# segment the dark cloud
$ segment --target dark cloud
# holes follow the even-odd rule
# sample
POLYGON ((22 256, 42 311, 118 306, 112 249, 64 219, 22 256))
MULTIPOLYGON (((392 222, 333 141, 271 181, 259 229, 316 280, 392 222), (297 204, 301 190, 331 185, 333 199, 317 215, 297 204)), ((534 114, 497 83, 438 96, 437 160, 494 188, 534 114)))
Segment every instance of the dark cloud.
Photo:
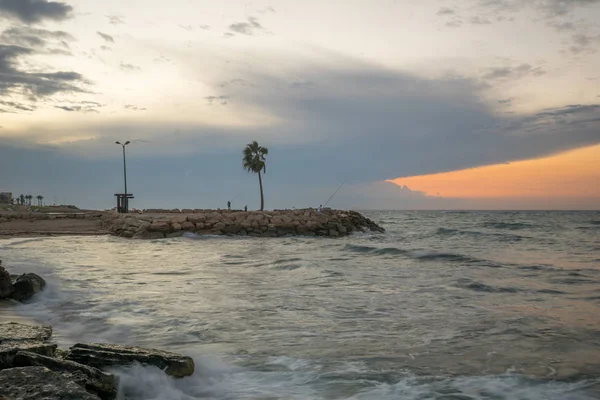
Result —
POLYGON ((237 78, 235 79, 231 79, 227 81, 224 81, 218 84, 218 87, 222 88, 226 88, 230 86, 241 85, 241 86, 245 86, 247 83, 242 79, 237 78))
POLYGON ((290 87, 296 89, 311 89, 316 87, 316 83, 312 81, 296 81, 292 83, 291 83, 290 87))
POLYGON ((227 96, 208 96, 203 98, 208 101, 206 102, 210 105, 216 104, 227 105, 229 97, 227 96))
POLYGON ((114 25, 123 24, 125 23, 122 17, 114 15, 107 15, 106 18, 108 19, 109 23, 114 25))
POLYGON ((203 30, 209 30, 212 28, 209 25, 201 24, 197 26, 199 27, 198 28, 202 29, 203 30))
POLYGON ((507 106, 512 104, 513 100, 512 98, 506 98, 508 99, 504 99, 498 100, 498 103, 503 105, 507 106))
POLYGON ((569 47, 569 51, 573 54, 587 53, 591 53, 596 51, 596 46, 600 44, 600 35, 596 36, 591 36, 583 34, 576 34, 572 36, 573 44, 569 47))
POLYGON ((35 48, 42 48, 47 46, 50 44, 56 44, 68 49, 69 47, 67 42, 75 40, 71 35, 63 31, 52 31, 43 29, 39 29, 26 26, 22 26, 20 27, 12 27, 3 31, 0 37, 0 41, 6 44, 35 48))
POLYGON ((144 111, 148 109, 146 108, 139 107, 135 105, 128 104, 124 106, 125 109, 135 111, 144 111))
POLYGON ((104 45, 100 47, 100 50, 105 51, 109 51, 113 49, 109 47, 104 45))
POLYGON ((110 43, 114 43, 114 38, 111 36, 107 34, 103 33, 99 31, 96 33, 105 41, 110 43))
POLYGON ((438 9, 437 15, 453 15, 455 14, 455 10, 445 7, 438 9))
POLYGON ((497 67, 491 68, 481 77, 485 80, 501 80, 518 79, 523 78, 529 76, 533 76, 535 77, 543 75, 546 73, 541 67, 532 67, 530 64, 524 63, 520 65, 515 67, 505 66, 507 67, 497 67))
POLYGON ((259 22, 257 18, 253 17, 249 17, 247 22, 242 22, 231 24, 229 27, 230 30, 237 33, 247 35, 253 35, 258 32, 265 30, 259 22))
POLYGON ((548 21, 547 25, 552 28, 559 32, 569 31, 573 31, 576 30, 576 25, 572 22, 562 22, 551 20, 552 21, 548 21))
POLYGON ((258 13, 262 14, 271 13, 275 13, 276 11, 272 6, 268 6, 262 9, 257 11, 258 13))
POLYGON ((26 26, 12 27, 3 31, 0 37, 0 43, 19 46, 31 49, 37 54, 64 55, 68 56, 72 55, 69 43, 67 43, 75 40, 71 35, 63 31, 53 31, 42 29, 33 28, 26 26))
POLYGON ((227 38, 235 36, 233 33, 229 32, 225 32, 223 36, 227 38))
POLYGON ((497 12, 515 12, 528 7, 541 11, 548 17, 552 17, 563 16, 568 14, 577 8, 600 4, 600 0, 542 0, 534 1, 512 0, 479 0, 479 5, 486 8, 490 8, 497 12))
POLYGON ((8 107, 14 111, 4 111, 7 112, 30 111, 34 111, 36 108, 36 106, 17 102, 13 101, 6 101, 0 100, 0 105, 2 105, 8 107))
POLYGON ((448 27, 453 28, 457 28, 461 27, 463 23, 462 21, 458 19, 453 19, 455 20, 449 21, 445 24, 448 27))
POLYGON ((72 10, 71 6, 65 3, 45 0, 0 0, 0 16, 10 17, 21 20, 26 23, 37 23, 47 19, 52 20, 63 20, 68 18, 72 10))
POLYGON ((125 72, 134 72, 141 71, 141 68, 138 66, 121 62, 120 67, 121 70, 125 72))
POLYGON ((482 25, 487 25, 491 24, 491 21, 488 19, 484 17, 478 16, 474 16, 469 19, 469 21, 471 24, 482 25))
POLYGON ((55 106, 55 108, 64 110, 68 112, 97 113, 100 111, 97 109, 104 106, 100 104, 95 102, 81 102, 77 104, 55 106))
POLYGON ((194 28, 194 26, 190 25, 183 25, 179 24, 178 26, 183 29, 188 31, 192 31, 194 28))
POLYGON ((11 45, 0 45, 0 96, 9 90, 33 99, 41 98, 63 92, 80 92, 84 91, 77 85, 85 82, 80 74, 70 71, 63 71, 47 73, 28 71, 23 70, 18 67, 20 58, 30 55, 35 52, 28 48, 11 45))

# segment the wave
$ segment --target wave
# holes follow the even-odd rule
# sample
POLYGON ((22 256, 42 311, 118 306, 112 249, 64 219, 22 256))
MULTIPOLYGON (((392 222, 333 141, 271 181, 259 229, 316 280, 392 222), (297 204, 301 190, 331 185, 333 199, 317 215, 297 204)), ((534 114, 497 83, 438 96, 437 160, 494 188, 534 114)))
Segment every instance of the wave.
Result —
POLYGON ((513 241, 519 241, 524 239, 526 237, 522 236, 513 234, 501 233, 489 233, 477 231, 461 230, 457 229, 443 228, 438 228, 435 233, 435 235, 448 236, 456 236, 460 235, 469 236, 477 238, 492 237, 496 238, 500 240, 513 241))
POLYGON ((440 399, 499 400, 525 399, 534 400, 597 400, 599 379, 583 377, 569 380, 536 379, 508 372, 502 375, 466 376, 453 377, 416 375, 409 372, 373 369, 360 362, 341 363, 330 370, 318 361, 297 359, 283 356, 271 357, 261 362, 246 360, 247 366, 238 366, 215 356, 195 356, 196 372, 190 377, 179 379, 170 378, 156 367, 143 367, 138 365, 114 370, 121 380, 119 397, 134 400, 193 400, 201 398, 220 399, 274 399, 302 400, 309 399, 320 400, 331 399, 334 393, 337 400, 395 400, 400 398, 404 400, 440 399))
POLYGON ((479 292, 498 293, 516 293, 522 291, 516 288, 510 287, 496 287, 492 286, 479 282, 468 279, 460 279, 457 283, 457 287, 471 290, 479 292))
POLYGON ((369 246, 351 245, 345 245, 343 250, 355 252, 363 254, 371 254, 379 256, 387 256, 392 255, 405 256, 411 259, 423 261, 437 261, 460 262, 470 264, 477 264, 490 267, 502 267, 494 262, 456 253, 446 252, 439 252, 428 250, 407 250, 395 247, 378 248, 369 246))
POLYGON ((533 225, 526 223, 519 223, 499 222, 487 222, 482 224, 483 227, 495 229, 514 230, 529 229, 533 227, 533 225))

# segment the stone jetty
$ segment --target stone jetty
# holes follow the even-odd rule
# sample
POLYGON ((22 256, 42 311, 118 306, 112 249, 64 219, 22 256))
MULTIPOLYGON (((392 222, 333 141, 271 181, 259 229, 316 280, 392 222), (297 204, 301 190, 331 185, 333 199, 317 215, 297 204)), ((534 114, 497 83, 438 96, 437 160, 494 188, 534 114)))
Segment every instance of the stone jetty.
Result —
POLYGON ((218 235, 266 237, 297 236, 314 236, 335 237, 346 236, 354 232, 384 232, 384 229, 368 218, 355 211, 348 211, 325 209, 320 212, 314 209, 299 209, 295 210, 256 211, 251 212, 228 210, 145 210, 143 214, 129 214, 107 213, 103 218, 102 227, 113 235, 137 239, 155 239, 181 236, 187 232, 199 235, 218 235))

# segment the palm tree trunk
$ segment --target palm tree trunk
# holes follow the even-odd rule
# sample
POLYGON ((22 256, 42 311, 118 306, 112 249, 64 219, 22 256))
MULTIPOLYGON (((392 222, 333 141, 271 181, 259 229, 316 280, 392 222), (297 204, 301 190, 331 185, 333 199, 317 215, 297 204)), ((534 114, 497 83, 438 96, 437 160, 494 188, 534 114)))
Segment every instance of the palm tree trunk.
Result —
POLYGON ((261 174, 260 170, 258 173, 260 189, 261 201, 260 211, 263 211, 264 209, 264 202, 263 187, 261 174))

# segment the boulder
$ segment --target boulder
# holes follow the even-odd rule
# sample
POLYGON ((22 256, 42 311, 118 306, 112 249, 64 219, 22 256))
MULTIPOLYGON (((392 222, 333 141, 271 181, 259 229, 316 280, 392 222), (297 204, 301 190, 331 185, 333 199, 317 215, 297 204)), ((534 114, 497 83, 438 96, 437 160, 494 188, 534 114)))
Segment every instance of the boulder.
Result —
POLYGON ((155 366, 163 370, 169 375, 176 377, 183 377, 192 375, 194 371, 194 361, 189 357, 174 353, 157 350, 138 347, 93 343, 95 344, 77 344, 71 347, 68 355, 65 359, 98 368, 104 368, 130 365, 137 362, 143 365, 148 365, 155 366))
POLYGON ((226 224, 222 222, 219 222, 215 224, 213 228, 215 229, 213 230, 221 231, 226 228, 226 224))
POLYGON ((185 222, 181 224, 182 230, 187 231, 193 232, 195 230, 195 226, 194 223, 190 222, 185 222))
POLYGON ((148 231, 153 232, 169 232, 171 228, 169 223, 166 221, 153 221, 149 227, 148 226, 148 231))
POLYGON ((176 222, 174 222, 173 224, 172 222, 172 227, 174 231, 180 231, 182 229, 182 225, 180 223, 176 222))
POLYGON ((171 219, 171 223, 174 224, 181 224, 187 221, 187 216, 183 215, 179 215, 177 216, 173 216, 171 219))
POLYGON ((2 262, 0 259, 0 299, 11 297, 10 296, 13 290, 12 281, 10 273, 2 266, 2 262))
POLYGON ((16 281, 13 285, 13 291, 11 294, 11 298, 20 301, 24 301, 30 299, 34 295, 44 289, 46 285, 45 280, 36 274, 31 273, 27 273, 22 275, 18 277, 16 281))
POLYGON ((0 324, 0 369, 4 369, 13 367, 16 354, 22 351, 26 351, 51 357, 55 356, 56 344, 48 342, 52 334, 52 328, 49 326, 33 326, 10 322, 6 323, 0 324))
POLYGON ((203 214, 196 214, 188 217, 188 222, 194 223, 195 224, 202 223, 206 221, 206 216, 203 214))
POLYGON ((98 396, 88 393, 76 382, 82 379, 81 373, 67 374, 58 374, 44 367, 23 367, 21 368, 13 368, 0 371, 0 395, 11 400, 49 400, 53 399, 70 400, 100 400, 98 396))
POLYGON ((117 397, 118 385, 118 379, 113 375, 103 372, 99 369, 74 362, 57 358, 50 357, 28 352, 20 352, 16 354, 14 362, 15 367, 29 367, 38 366, 45 367, 54 372, 61 373, 71 373, 80 372, 85 376, 84 381, 84 386, 87 391, 97 394, 103 400, 113 400, 117 397))

